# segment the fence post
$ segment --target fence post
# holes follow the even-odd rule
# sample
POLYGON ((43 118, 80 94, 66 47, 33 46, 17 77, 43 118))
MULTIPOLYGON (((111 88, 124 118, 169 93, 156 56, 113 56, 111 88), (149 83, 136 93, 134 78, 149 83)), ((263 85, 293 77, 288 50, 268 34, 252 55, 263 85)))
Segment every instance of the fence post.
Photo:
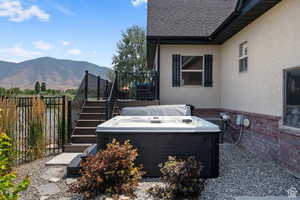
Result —
POLYGON ((119 74, 118 76, 118 71, 115 71, 115 81, 116 87, 115 85, 116 89, 116 99, 119 99, 119 85, 118 87, 119 76, 118 78, 119 74))
POLYGON ((159 98, 159 87, 158 89, 159 85, 159 78, 157 70, 155 73, 155 100, 158 100, 159 98))
POLYGON ((67 119, 68 123, 67 138, 67 142, 70 143, 71 136, 72 132, 72 101, 70 100, 68 100, 68 107, 67 111, 68 109, 67 119))
POLYGON ((66 126, 65 128, 66 122, 66 111, 65 113, 66 109, 66 96, 64 96, 66 95, 62 96, 62 117, 63 115, 62 122, 62 148, 64 152, 65 139, 66 135, 66 126))
POLYGON ((105 80, 105 95, 106 99, 110 98, 107 96, 109 96, 108 89, 108 80, 105 80))
POLYGON ((100 100, 100 83, 101 79, 99 75, 97 78, 97 100, 100 100))
POLYGON ((85 74, 85 100, 89 99, 88 98, 88 72, 86 69, 85 74))

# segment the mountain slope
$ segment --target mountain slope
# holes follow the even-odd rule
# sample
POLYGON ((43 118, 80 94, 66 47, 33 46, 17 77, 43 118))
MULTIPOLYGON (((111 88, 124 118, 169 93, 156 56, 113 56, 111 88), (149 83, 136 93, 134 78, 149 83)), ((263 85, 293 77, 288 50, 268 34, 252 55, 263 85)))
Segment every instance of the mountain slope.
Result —
POLYGON ((92 74, 99 76, 98 75, 105 79, 107 78, 107 73, 111 69, 104 67, 100 67, 94 64, 86 62, 80 61, 65 60, 57 59, 49 57, 44 57, 36 59, 25 61, 20 63, 16 63, 6 62, 0 61, 0 87, 10 88, 14 87, 18 87, 24 89, 32 89, 36 81, 46 82, 47 88, 56 89, 62 89, 77 88, 79 85, 83 77, 86 69, 92 74))

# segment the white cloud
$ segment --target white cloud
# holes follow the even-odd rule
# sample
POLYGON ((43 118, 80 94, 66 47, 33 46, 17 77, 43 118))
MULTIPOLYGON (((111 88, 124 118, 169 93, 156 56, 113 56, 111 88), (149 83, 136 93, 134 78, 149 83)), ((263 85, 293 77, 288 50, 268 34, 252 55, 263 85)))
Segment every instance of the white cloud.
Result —
POLYGON ((74 15, 74 13, 68 9, 61 5, 57 4, 56 9, 57 7, 57 10, 66 15, 74 15))
POLYGON ((33 42, 34 47, 37 49, 44 50, 44 51, 49 50, 53 47, 52 46, 50 43, 42 41, 43 40, 38 40, 40 41, 33 42))
POLYGON ((137 7, 147 3, 147 0, 131 0, 132 5, 135 7, 137 7))
POLYGON ((24 48, 16 46, 17 47, 10 48, 0 49, 0 53, 4 54, 8 56, 11 56, 13 60, 14 59, 17 57, 21 57, 28 58, 35 56, 41 55, 42 53, 37 51, 33 51, 25 50, 24 48))
POLYGON ((44 21, 48 21, 50 17, 50 15, 43 10, 41 10, 38 6, 34 5, 33 5, 28 8, 24 8, 21 3, 20 0, 0 0, 0 17, 6 17, 9 19, 8 20, 16 22, 21 22, 29 19, 33 17, 37 17, 39 20, 44 21))
POLYGON ((63 46, 69 46, 71 43, 68 41, 62 41, 61 44, 63 46))
POLYGON ((79 49, 72 49, 68 50, 68 53, 72 55, 81 55, 82 53, 83 52, 79 49))

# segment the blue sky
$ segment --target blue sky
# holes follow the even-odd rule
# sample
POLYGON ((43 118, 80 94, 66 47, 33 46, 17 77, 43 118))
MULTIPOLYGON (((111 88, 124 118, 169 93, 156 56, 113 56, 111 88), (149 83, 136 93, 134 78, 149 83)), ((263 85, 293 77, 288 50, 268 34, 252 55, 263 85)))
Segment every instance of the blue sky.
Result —
POLYGON ((112 57, 116 49, 116 43, 120 39, 121 31, 133 25, 139 25, 146 28, 146 17, 147 13, 146 4, 146 0, 0 0, 0 25, 1 29, 0 46, 0 60, 12 61, 17 62, 44 56, 88 61, 103 66, 111 67, 111 63, 112 57))

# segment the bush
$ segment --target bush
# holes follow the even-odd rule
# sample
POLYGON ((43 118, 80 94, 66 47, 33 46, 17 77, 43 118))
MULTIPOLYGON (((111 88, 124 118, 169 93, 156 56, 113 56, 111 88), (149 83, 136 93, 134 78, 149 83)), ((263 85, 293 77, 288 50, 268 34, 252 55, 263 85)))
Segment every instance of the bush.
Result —
POLYGON ((19 193, 24 190, 26 190, 29 184, 29 180, 30 179, 26 178, 19 183, 17 184, 15 181, 16 177, 16 173, 11 171, 11 165, 10 161, 12 156, 13 156, 12 141, 6 134, 2 133, 0 133, 0 200, 17 200, 19 197, 19 193))
POLYGON ((139 181, 144 173, 142 170, 142 166, 136 166, 134 163, 138 154, 136 149, 127 141, 121 144, 114 139, 112 143, 107 145, 106 149, 100 151, 94 156, 88 156, 81 164, 82 169, 81 170, 82 177, 78 179, 78 181, 71 186, 70 191, 77 193, 83 193, 86 199, 92 198, 100 194, 107 194, 112 196, 117 197, 122 194, 135 198, 134 191, 137 186, 139 181))
POLYGON ((196 198, 200 195, 204 188, 204 180, 200 177, 201 175, 202 167, 201 163, 197 161, 194 157, 190 157, 186 160, 179 160, 174 157, 169 157, 168 161, 164 163, 164 165, 160 164, 160 170, 162 174, 161 180, 165 183, 165 186, 155 186, 151 188, 147 191, 149 195, 157 199, 166 199, 164 200, 174 199, 178 197, 187 198, 196 198))

